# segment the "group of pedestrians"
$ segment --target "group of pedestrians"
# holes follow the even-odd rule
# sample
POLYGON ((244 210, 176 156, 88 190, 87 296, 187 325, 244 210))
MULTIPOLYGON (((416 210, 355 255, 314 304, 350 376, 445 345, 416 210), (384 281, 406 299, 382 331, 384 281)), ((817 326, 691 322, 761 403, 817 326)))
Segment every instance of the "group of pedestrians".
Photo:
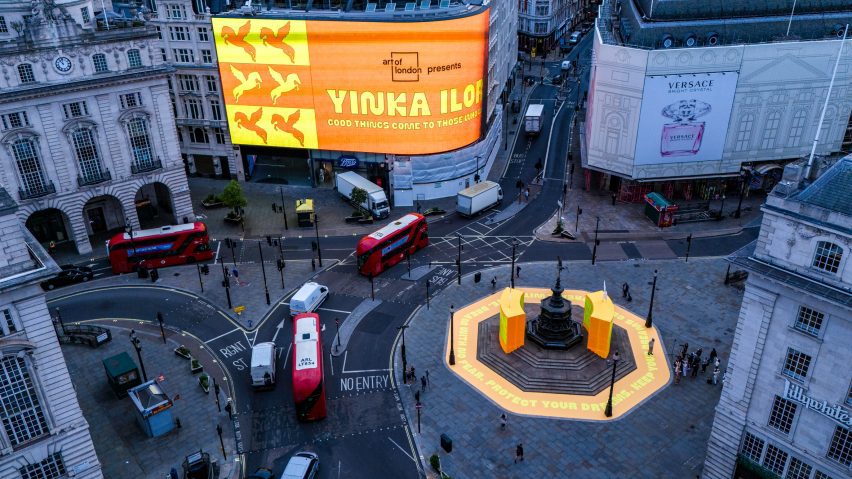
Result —
MULTIPOLYGON (((708 384, 718 385, 721 363, 715 348, 712 349, 709 355, 706 359, 702 360, 703 349, 699 348, 698 351, 688 352, 689 343, 684 343, 680 352, 674 361, 675 384, 679 384, 682 377, 686 377, 697 378, 700 368, 701 374, 706 374, 707 369, 712 365, 712 376, 707 380, 708 384)), ((649 348, 649 354, 652 354, 652 349, 649 348)))

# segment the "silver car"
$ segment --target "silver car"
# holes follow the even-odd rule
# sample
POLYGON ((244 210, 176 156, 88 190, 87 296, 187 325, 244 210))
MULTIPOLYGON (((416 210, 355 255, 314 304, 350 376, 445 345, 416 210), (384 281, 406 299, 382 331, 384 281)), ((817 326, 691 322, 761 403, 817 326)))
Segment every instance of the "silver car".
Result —
POLYGON ((293 455, 290 459, 282 474, 281 479, 313 479, 317 477, 319 466, 318 454, 303 451, 293 455))

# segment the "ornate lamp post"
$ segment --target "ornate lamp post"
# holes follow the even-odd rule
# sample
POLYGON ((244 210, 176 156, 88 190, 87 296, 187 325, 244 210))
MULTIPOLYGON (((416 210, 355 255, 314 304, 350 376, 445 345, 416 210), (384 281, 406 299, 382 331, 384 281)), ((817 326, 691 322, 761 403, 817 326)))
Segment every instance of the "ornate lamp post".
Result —
POLYGON ((144 381, 147 382, 147 376, 145 368, 141 356, 141 351, 142 349, 140 345, 140 340, 136 335, 135 330, 131 330, 130 335, 130 340, 137 354, 137 357, 139 361, 144 381))
POLYGON ((652 325, 653 317, 653 310, 655 294, 657 278, 658 273, 655 269, 652 285, 652 289, 649 310, 646 318, 645 327, 649 329, 652 325))
POLYGON ((610 387, 609 398, 604 413, 606 417, 612 417, 612 403, 614 386, 616 371, 617 364, 620 358, 618 350, 613 354, 612 360, 613 366, 612 370, 611 389, 610 387))
POLYGON ((516 271, 515 273, 516 250, 516 246, 519 244, 516 238, 513 238, 512 243, 512 260, 510 272, 510 278, 511 288, 514 289, 515 287, 515 282, 514 282, 516 271))
POLYGON ((449 365, 455 365, 454 340, 454 307, 452 304, 450 307, 450 325, 451 341, 449 357, 449 365))
POLYGON ((599 222, 600 220, 599 215, 596 219, 595 237, 594 241, 592 257, 592 264, 593 266, 596 262, 596 253, 597 247, 599 243, 598 237, 599 227, 599 222))

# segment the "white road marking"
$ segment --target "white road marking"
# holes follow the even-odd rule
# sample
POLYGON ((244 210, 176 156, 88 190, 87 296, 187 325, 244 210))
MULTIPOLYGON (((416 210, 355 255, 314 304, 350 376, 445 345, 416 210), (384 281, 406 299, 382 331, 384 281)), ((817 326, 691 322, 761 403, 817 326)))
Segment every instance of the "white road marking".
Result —
POLYGON ((292 347, 292 343, 291 342, 288 346, 288 349, 285 357, 284 366, 286 368, 287 363, 289 359, 290 352, 292 347))
POLYGON ((238 328, 236 328, 232 330, 215 337, 206 341, 203 342, 206 344, 208 344, 216 340, 228 335, 232 333, 241 330, 238 328))
POLYGON ((214 260, 214 264, 216 264, 218 262, 220 250, 222 245, 222 243, 220 240, 217 244, 216 255, 215 253, 214 260))
POLYGON ((343 365, 341 369, 341 374, 356 374, 372 372, 387 372, 391 370, 386 368, 384 369, 376 369, 356 370, 346 371, 346 363, 348 356, 348 349, 344 354, 344 358, 343 365))
POLYGON ((327 308, 317 308, 317 310, 327 311, 339 313, 344 314, 349 314, 352 312, 350 311, 339 310, 327 308))
POLYGON ((276 326, 276 331, 271 341, 273 344, 276 340, 277 336, 283 328, 285 323, 285 319, 282 319, 280 323, 276 326))
POLYGON ((415 459, 398 444, 392 438, 388 437, 389 440, 398 448, 410 459, 414 462, 416 463, 415 459))
POLYGON ((329 355, 329 362, 331 370, 331 374, 332 376, 334 375, 333 358, 332 354, 330 352, 329 355))

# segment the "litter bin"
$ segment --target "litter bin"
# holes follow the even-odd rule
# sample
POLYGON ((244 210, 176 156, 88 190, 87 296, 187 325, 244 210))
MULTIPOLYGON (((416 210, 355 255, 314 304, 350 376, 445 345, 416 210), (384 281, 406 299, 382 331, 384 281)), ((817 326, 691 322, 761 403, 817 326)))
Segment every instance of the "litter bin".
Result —
POLYGON ((143 279, 147 279, 149 275, 148 272, 147 268, 141 267, 137 267, 137 272, 138 278, 143 279))
POLYGON ((441 434, 440 439, 442 449, 443 449, 448 453, 452 452, 453 444, 453 442, 451 438, 446 434, 441 434))

